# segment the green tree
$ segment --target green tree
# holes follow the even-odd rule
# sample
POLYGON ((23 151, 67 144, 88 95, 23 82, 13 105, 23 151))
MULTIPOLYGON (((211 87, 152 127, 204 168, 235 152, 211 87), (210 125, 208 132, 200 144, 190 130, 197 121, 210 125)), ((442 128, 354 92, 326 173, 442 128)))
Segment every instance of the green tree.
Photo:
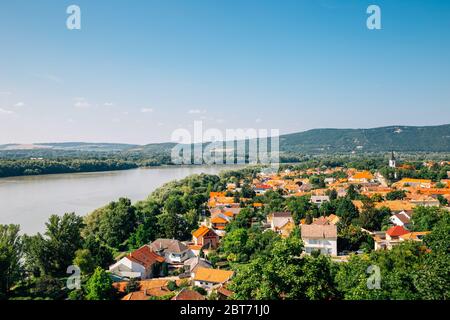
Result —
POLYGON ((22 241, 19 232, 20 229, 18 225, 0 225, 0 300, 2 296, 7 296, 11 287, 20 279, 22 264, 21 266, 22 250, 22 241))
POLYGON ((136 227, 136 217, 135 208, 131 205, 131 201, 129 199, 121 198, 116 202, 112 202, 106 207, 100 220, 99 231, 99 236, 108 246, 115 248, 119 248, 130 236, 136 227))
POLYGON ((113 298, 115 293, 114 289, 112 285, 112 280, 108 273, 101 268, 97 267, 92 275, 87 282, 86 287, 86 300, 109 300, 113 298))
POLYGON ((411 220, 411 226, 414 231, 429 231, 433 229, 433 228, 440 220, 444 215, 448 215, 447 211, 438 207, 428 207, 421 206, 413 208, 413 214, 411 220))
POLYGON ((83 219, 73 213, 66 213, 61 217, 53 214, 46 225, 46 230, 43 237, 40 233, 31 237, 24 237, 24 249, 27 265, 32 271, 38 271, 42 274, 57 276, 65 275, 68 266, 72 265, 73 260, 75 256, 75 252, 82 247, 83 242, 81 235, 81 230, 84 226, 83 219))
POLYGON ((75 257, 73 261, 73 264, 78 266, 83 274, 89 274, 93 272, 96 266, 96 262, 95 259, 89 249, 80 249, 75 252, 75 257))
POLYGON ((184 217, 178 214, 166 212, 158 216, 158 223, 160 232, 160 236, 164 238, 184 240, 188 240, 191 236, 190 232, 190 228, 184 217))
POLYGON ((350 198, 345 197, 338 200, 336 207, 336 215, 341 218, 340 219, 341 223, 347 226, 351 224, 352 220, 357 218, 359 215, 358 209, 356 208, 350 199, 350 198))
POLYGON ((406 198, 406 192, 403 190, 394 190, 396 191, 392 191, 386 194, 386 200, 404 200, 402 199, 406 198))

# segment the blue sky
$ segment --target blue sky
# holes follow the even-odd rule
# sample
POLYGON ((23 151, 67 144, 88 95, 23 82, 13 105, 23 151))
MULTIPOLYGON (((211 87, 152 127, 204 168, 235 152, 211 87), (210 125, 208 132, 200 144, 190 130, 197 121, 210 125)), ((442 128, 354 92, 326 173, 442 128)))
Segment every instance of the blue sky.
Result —
POLYGON ((176 128, 191 128, 194 120, 203 120, 205 128, 273 128, 285 133, 325 127, 348 128, 365 128, 396 124, 409 125, 428 125, 450 123, 450 0, 320 0, 316 1, 222 0, 130 0, 63 1, 51 0, 30 1, 17 0, 0 3, 0 143, 17 143, 71 141, 145 143, 168 141, 176 128), (80 5, 82 13, 82 30, 72 31, 66 29, 66 8, 72 4, 80 5), (379 4, 382 14, 382 30, 371 31, 366 28, 366 10, 369 4, 379 4))

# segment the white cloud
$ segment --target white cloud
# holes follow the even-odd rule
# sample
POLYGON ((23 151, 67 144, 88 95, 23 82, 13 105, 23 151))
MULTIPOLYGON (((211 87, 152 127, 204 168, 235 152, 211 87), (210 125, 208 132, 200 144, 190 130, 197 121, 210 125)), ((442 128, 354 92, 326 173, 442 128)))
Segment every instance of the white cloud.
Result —
POLYGON ((0 109, 0 114, 4 114, 8 115, 13 114, 15 113, 12 111, 1 108, 0 109))
POLYGON ((0 96, 8 96, 12 94, 11 92, 7 91, 2 91, 1 93, 0 91, 0 96))
POLYGON ((106 107, 111 107, 115 105, 111 102, 105 102, 104 105, 106 107))
POLYGON ((25 106, 25 103, 23 102, 19 102, 15 104, 14 107, 21 107, 25 106))
POLYGON ((75 98, 75 100, 74 107, 79 108, 88 108, 92 105, 90 103, 85 100, 85 98, 79 97, 77 98, 75 98))
POLYGON ((202 109, 204 110, 196 109, 192 109, 187 112, 190 114, 202 114, 206 113, 206 110, 202 109))
POLYGON ((50 74, 36 74, 35 76, 41 79, 52 82, 57 83, 59 83, 58 84, 63 82, 63 80, 58 76, 50 74))
POLYGON ((151 108, 141 108, 141 112, 144 113, 152 113, 154 110, 151 108))
POLYGON ((263 122, 262 121, 262 119, 258 118, 254 121, 257 123, 263 122))

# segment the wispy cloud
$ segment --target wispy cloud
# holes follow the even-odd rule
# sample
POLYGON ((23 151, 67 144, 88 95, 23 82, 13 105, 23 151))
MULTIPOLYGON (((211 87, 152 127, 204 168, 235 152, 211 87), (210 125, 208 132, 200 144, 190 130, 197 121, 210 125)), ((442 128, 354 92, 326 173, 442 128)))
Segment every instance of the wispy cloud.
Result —
POLYGON ((0 96, 8 96, 12 94, 11 92, 7 91, 0 91, 0 96))
POLYGON ((75 97, 74 107, 79 108, 88 108, 92 105, 84 98, 80 97, 76 98, 75 97))
POLYGON ((103 105, 106 107, 111 107, 115 105, 111 102, 105 102, 103 105))
POLYGON ((14 112, 10 110, 5 110, 7 109, 0 108, 0 114, 10 115, 15 113, 14 112))
POLYGON ((16 107, 24 107, 25 105, 25 103, 23 102, 18 102, 13 106, 16 107))
POLYGON ((144 113, 152 113, 154 110, 151 108, 141 108, 141 112, 144 113))
POLYGON ((262 121, 262 119, 260 118, 258 118, 254 121, 257 123, 261 123, 262 121))
POLYGON ((63 79, 58 76, 51 74, 35 74, 34 76, 43 80, 49 81, 51 82, 58 83, 58 84, 63 82, 63 79))
POLYGON ((202 109, 204 110, 196 109, 191 109, 187 112, 190 114, 202 114, 206 113, 206 110, 202 109))

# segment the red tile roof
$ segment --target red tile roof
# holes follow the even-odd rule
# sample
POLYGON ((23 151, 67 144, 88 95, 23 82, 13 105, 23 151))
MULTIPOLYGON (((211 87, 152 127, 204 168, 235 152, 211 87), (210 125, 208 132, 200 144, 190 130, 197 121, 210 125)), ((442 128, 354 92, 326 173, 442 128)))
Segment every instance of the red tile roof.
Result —
POLYGON ((410 233, 410 232, 401 226, 394 226, 387 230, 387 234, 392 237, 397 237, 405 234, 410 233))
POLYGON ((170 300, 186 300, 190 301, 195 300, 206 300, 206 298, 199 293, 195 291, 187 289, 183 289, 174 297, 170 300))
POLYGON ((127 257, 128 258, 133 261, 142 265, 146 268, 147 268, 156 263, 157 262, 161 263, 164 262, 164 258, 152 251, 150 247, 145 245, 129 254, 127 257))

